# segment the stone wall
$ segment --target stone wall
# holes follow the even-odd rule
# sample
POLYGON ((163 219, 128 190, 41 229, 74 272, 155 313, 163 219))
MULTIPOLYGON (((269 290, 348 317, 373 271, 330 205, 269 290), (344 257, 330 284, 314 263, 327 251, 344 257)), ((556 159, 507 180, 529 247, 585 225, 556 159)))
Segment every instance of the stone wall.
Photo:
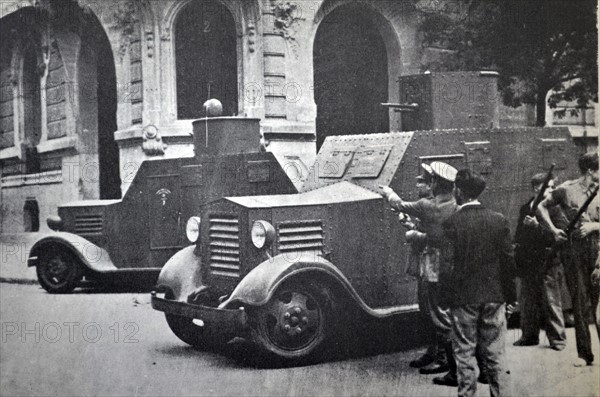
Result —
MULTIPOLYGON (((312 164, 316 154, 316 124, 317 108, 314 96, 313 44, 320 24, 333 10, 349 5, 363 7, 377 15, 377 26, 384 41, 388 57, 388 90, 390 103, 398 100, 397 75, 418 72, 420 64, 420 50, 416 30, 416 19, 410 2, 379 0, 360 0, 344 1, 338 0, 285 2, 272 0, 250 1, 220 0, 232 15, 236 25, 238 68, 238 115, 262 118, 261 128, 268 146, 277 156, 301 165, 304 171, 312 164)), ((176 37, 174 26, 178 16, 190 4, 189 0, 171 0, 158 2, 138 1, 132 8, 120 9, 121 14, 114 20, 101 18, 108 32, 118 39, 117 78, 119 87, 127 87, 119 101, 119 129, 115 135, 121 151, 121 164, 129 164, 133 160, 138 161, 189 155, 188 147, 191 143, 191 121, 177 118, 176 63, 174 55, 176 37), (149 126, 155 126, 163 146, 163 150, 143 150, 144 130, 149 126), (140 107, 142 116, 139 121, 140 107)), ((397 127, 398 119, 396 114, 390 112, 390 129, 397 127)), ((121 168, 121 179, 129 171, 121 168)), ((128 187, 124 181, 123 190, 128 187)))
POLYGON ((45 218, 55 212, 59 204, 66 201, 99 198, 99 154, 102 150, 98 144, 98 99, 97 59, 107 54, 100 51, 99 44, 104 35, 102 27, 93 14, 87 13, 74 3, 58 2, 40 2, 39 7, 25 7, 0 19, 0 28, 3 32, 2 59, 0 78, 3 89, 0 110, 2 129, 0 151, 0 233, 30 232, 31 222, 23 222, 25 201, 36 201, 39 211, 41 230, 47 230, 45 218))

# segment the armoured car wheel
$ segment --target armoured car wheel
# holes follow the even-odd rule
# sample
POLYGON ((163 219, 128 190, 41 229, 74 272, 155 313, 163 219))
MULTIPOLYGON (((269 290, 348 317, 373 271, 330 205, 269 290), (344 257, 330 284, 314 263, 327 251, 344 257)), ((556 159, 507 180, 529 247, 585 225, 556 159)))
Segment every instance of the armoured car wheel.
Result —
POLYGON ((48 293, 69 293, 74 289, 82 278, 83 274, 81 266, 75 258, 69 253, 65 251, 51 248, 49 251, 42 254, 40 261, 36 268, 37 277, 40 284, 48 293))
POLYGON ((167 323, 174 334, 182 341, 196 348, 203 349, 216 349, 222 346, 230 340, 233 336, 218 334, 206 326, 196 325, 191 318, 169 314, 165 314, 167 323))
POLYGON ((293 363, 300 362, 315 358, 318 349, 326 338, 332 324, 331 297, 328 290, 321 285, 305 282, 294 282, 280 287, 266 304, 251 311, 252 334, 255 344, 266 353, 284 361, 293 363))

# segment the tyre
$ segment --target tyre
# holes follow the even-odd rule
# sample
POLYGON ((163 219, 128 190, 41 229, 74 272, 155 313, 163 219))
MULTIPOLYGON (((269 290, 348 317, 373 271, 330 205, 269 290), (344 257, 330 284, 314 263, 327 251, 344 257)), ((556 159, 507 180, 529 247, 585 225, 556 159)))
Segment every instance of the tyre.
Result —
POLYGON ((75 287, 77 287, 83 276, 83 270, 79 262, 73 255, 66 251, 58 249, 52 248, 48 252, 44 252, 41 256, 40 263, 37 265, 36 270, 38 281, 45 290, 50 293, 67 293, 72 292, 75 287))
POLYGON ((217 349, 224 346, 233 336, 225 334, 219 334, 217 330, 212 329, 206 325, 203 326, 195 324, 193 318, 184 317, 171 314, 165 314, 166 320, 173 333, 182 341, 194 347, 202 350, 217 349))
POLYGON ((251 332, 253 341, 258 348, 269 357, 283 363, 292 364, 299 364, 314 360, 321 351, 334 322, 332 316, 332 300, 330 292, 321 285, 304 281, 288 283, 279 288, 265 305, 254 308, 250 311, 251 332))

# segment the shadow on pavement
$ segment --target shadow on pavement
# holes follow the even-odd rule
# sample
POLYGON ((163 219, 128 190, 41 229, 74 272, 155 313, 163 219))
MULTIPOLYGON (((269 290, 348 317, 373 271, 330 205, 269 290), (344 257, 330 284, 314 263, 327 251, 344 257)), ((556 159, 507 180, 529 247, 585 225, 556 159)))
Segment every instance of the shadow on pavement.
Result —
POLYGON ((240 368, 273 369, 311 365, 327 362, 337 362, 416 349, 426 343, 426 333, 421 327, 418 313, 411 313, 398 318, 373 321, 364 321, 357 327, 353 327, 343 334, 333 335, 330 340, 329 345, 325 345, 316 359, 308 362, 288 364, 261 353, 254 345, 244 338, 235 338, 225 345, 214 349, 204 350, 183 346, 171 347, 157 350, 161 353, 176 356, 188 356, 192 354, 203 354, 203 359, 207 359, 209 353, 211 358, 217 360, 219 366, 230 368, 240 368))

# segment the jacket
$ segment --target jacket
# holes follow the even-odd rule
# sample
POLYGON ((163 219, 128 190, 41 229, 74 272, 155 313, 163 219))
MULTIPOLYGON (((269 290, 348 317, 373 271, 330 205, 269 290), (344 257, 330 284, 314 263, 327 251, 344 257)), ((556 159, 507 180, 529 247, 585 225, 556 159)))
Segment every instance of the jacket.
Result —
MULTIPOLYGON (((554 243, 554 239, 550 231, 540 224, 536 227, 527 226, 522 223, 531 210, 533 198, 520 208, 519 216, 515 234, 514 243, 516 244, 515 253, 516 270, 519 277, 535 276, 544 271, 548 253, 547 249, 551 247, 554 243)), ((559 207, 553 207, 550 210, 551 219, 557 219, 561 211, 559 207)))
POLYGON ((516 300, 516 293, 514 281, 515 275, 515 265, 509 223, 503 215, 488 209, 480 204, 464 206, 451 216, 442 224, 448 242, 445 253, 451 266, 447 272, 440 275, 443 300, 450 307, 470 304, 512 302, 516 300))

